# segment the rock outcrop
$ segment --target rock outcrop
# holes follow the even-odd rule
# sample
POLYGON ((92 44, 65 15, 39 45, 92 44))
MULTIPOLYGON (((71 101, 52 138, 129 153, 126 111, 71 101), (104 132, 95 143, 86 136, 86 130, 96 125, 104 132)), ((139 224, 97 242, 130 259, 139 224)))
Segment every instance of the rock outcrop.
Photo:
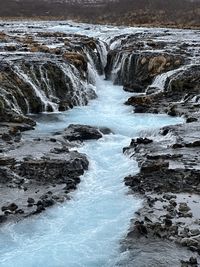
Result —
POLYGON ((85 154, 82 154, 75 150, 63 139, 54 137, 49 139, 39 139, 20 142, 18 146, 11 145, 11 150, 6 152, 10 155, 0 157, 0 192, 1 196, 0 205, 1 209, 0 214, 0 223, 4 223, 6 221, 15 220, 15 221, 41 212, 57 203, 63 202, 71 197, 68 194, 76 189, 81 180, 81 176, 88 170, 89 162, 85 154), (31 152, 27 150, 27 146, 32 147, 31 152))
POLYGON ((70 35, 59 33, 45 33, 39 32, 36 34, 24 35, 20 34, 13 36, 8 33, 3 35, 5 44, 1 45, 0 52, 7 51, 6 56, 1 55, 0 60, 0 121, 15 122, 30 122, 25 116, 29 113, 37 113, 45 111, 49 112, 56 111, 63 111, 78 105, 86 105, 89 100, 96 97, 94 86, 95 81, 94 77, 96 69, 101 75, 104 67, 104 55, 106 48, 103 42, 88 37, 77 35, 70 35), (12 43, 12 49, 8 48, 9 43, 12 43))
POLYGON ((80 141, 96 139, 100 139, 103 135, 102 135, 103 133, 107 134, 111 133, 111 130, 107 128, 103 128, 93 127, 88 125, 70 124, 65 130, 63 136, 66 140, 73 141, 80 141))
POLYGON ((166 113, 172 116, 183 115, 188 118, 194 117, 192 118, 198 117, 197 113, 199 110, 200 88, 200 65, 195 65, 191 66, 187 66, 183 69, 169 77, 167 77, 164 86, 163 91, 158 91, 144 95, 138 95, 130 97, 126 102, 126 104, 134 106, 135 113, 141 112, 158 113, 166 113))
POLYGON ((133 48, 127 48, 119 51, 117 50, 111 50, 108 55, 108 60, 107 65, 105 70, 107 79, 112 79, 115 84, 119 84, 124 86, 125 90, 132 92, 144 92, 147 86, 151 84, 154 78, 158 75, 171 70, 175 69, 179 67, 183 64, 184 60, 182 56, 170 53, 146 52, 135 52, 133 48))
MULTIPOLYGON (((200 161, 199 146, 199 129, 200 87, 200 69, 199 44, 195 41, 182 43, 177 40, 169 42, 166 37, 168 33, 170 39, 171 33, 166 32, 163 41, 160 33, 150 34, 147 30, 145 33, 117 36, 111 40, 111 49, 108 54, 108 62, 105 70, 107 79, 111 79, 116 84, 122 85, 125 91, 139 94, 131 95, 125 103, 132 106, 135 113, 165 113, 171 116, 184 116, 187 124, 164 127, 156 134, 146 133, 140 137, 132 140, 130 146, 123 149, 126 155, 137 160, 139 168, 138 174, 126 176, 124 181, 131 191, 140 195, 144 200, 144 205, 135 215, 128 233, 122 244, 124 251, 129 250, 131 255, 140 250, 145 251, 152 245, 152 251, 157 251, 159 244, 170 244, 176 251, 180 249, 182 257, 181 266, 198 266, 200 252, 199 231, 199 215, 196 210, 200 202, 200 176, 199 165, 200 161), (190 249, 185 253, 183 247, 190 249), (188 256, 187 260, 184 253, 188 256)), ((156 263, 155 256, 152 260, 152 265, 156 263)))

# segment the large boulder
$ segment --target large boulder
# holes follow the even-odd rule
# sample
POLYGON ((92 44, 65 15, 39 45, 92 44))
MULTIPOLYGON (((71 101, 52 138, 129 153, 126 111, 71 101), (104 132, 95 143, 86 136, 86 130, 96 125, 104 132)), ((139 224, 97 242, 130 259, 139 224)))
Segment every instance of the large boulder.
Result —
POLYGON ((74 124, 70 124, 65 130, 64 134, 64 138, 70 141, 81 141, 95 139, 99 139, 102 137, 102 133, 100 131, 97 127, 94 127, 86 125, 74 124))

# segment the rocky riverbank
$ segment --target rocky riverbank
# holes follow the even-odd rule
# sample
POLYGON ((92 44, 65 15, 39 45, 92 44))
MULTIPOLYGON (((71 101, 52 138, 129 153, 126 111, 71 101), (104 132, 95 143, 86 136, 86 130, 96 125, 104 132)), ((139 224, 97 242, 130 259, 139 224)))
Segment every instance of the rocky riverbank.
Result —
POLYGON ((158 132, 143 132, 137 139, 133 139, 129 147, 125 147, 123 151, 126 155, 137 160, 140 170, 137 175, 125 177, 124 182, 133 192, 143 196, 144 200, 144 207, 137 212, 129 230, 127 237, 122 243, 123 252, 128 250, 134 259, 132 263, 137 261, 136 251, 143 253, 150 250, 147 246, 151 246, 151 250, 162 254, 162 247, 166 247, 166 251, 173 254, 172 250, 180 251, 177 261, 165 262, 165 256, 162 262, 154 252, 149 259, 148 265, 145 261, 142 266, 169 266, 168 264, 175 266, 199 266, 200 244, 200 215, 198 208, 200 201, 200 193, 199 146, 200 142, 199 135, 199 120, 200 68, 200 61, 198 55, 194 52, 200 49, 198 44, 172 42, 151 40, 147 34, 142 36, 124 36, 114 39, 112 44, 113 48, 108 55, 108 64, 106 69, 107 79, 111 78, 115 84, 122 84, 126 91, 140 93, 130 97, 125 104, 133 106, 134 113, 166 113, 171 116, 183 116, 187 122, 180 125, 164 127, 158 132), (188 248, 189 252, 183 252, 182 247, 188 248), (169 245, 168 241, 174 242, 169 245))
MULTIPOLYGON (((27 138, 23 133, 29 130, 33 130, 36 125, 35 118, 29 114, 38 114, 42 112, 59 112, 68 110, 76 106, 87 105, 89 100, 96 98, 95 87, 95 73, 102 74, 105 63, 104 56, 106 49, 105 43, 93 38, 81 35, 45 31, 43 27, 30 27, 31 32, 13 28, 8 22, 7 27, 1 24, 0 41, 0 158, 0 190, 1 194, 0 207, 0 223, 11 220, 17 220, 41 212, 56 203, 62 202, 70 198, 69 193, 75 189, 80 181, 80 176, 88 169, 89 163, 86 155, 79 153, 76 149, 82 141, 101 138, 102 134, 100 130, 89 126, 71 125, 64 131, 44 137, 27 138)), ((106 129, 101 129, 104 134, 106 129)))
MULTIPOLYGON (((6 150, 6 154, 0 156, 0 190, 1 194, 0 209, 0 224, 12 220, 18 220, 41 212, 57 203, 62 203, 70 198, 70 192, 76 189, 81 180, 81 177, 88 168, 89 162, 86 155, 78 152, 76 148, 80 146, 82 142, 92 139, 99 139, 105 134, 111 133, 108 128, 100 129, 85 125, 69 125, 64 131, 56 133, 45 138, 41 137, 31 139, 22 138, 20 141, 20 132, 18 132, 18 137, 14 136, 10 132, 5 135, 11 139, 5 143, 1 143, 2 148, 6 150)), ((7 127, 11 125, 7 124, 7 127)))

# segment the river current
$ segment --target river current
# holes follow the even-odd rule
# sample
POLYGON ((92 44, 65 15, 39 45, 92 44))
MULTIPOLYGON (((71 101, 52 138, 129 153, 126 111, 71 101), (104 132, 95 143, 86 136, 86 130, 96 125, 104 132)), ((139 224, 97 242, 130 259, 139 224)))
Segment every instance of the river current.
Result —
POLYGON ((123 104, 131 94, 123 91, 122 87, 113 85, 111 81, 105 81, 103 77, 96 76, 96 92, 98 97, 90 102, 88 106, 77 107, 69 111, 61 113, 47 114, 38 119, 38 123, 35 131, 28 134, 27 139, 40 135, 44 136, 65 128, 71 123, 86 124, 93 126, 107 127, 112 130, 112 134, 106 135, 101 140, 85 142, 78 150, 86 154, 90 162, 89 170, 81 178, 81 182, 77 190, 71 194, 72 199, 58 206, 52 208, 38 216, 32 217, 18 223, 11 223, 0 228, 0 267, 36 267, 40 266, 51 267, 92 267, 115 266, 125 255, 120 252, 120 240, 125 236, 134 214, 142 204, 142 200, 128 193, 128 189, 124 185, 123 180, 126 175, 133 174, 138 171, 137 163, 122 153, 123 147, 129 145, 132 138, 139 136, 140 132, 155 131, 164 125, 175 124, 184 121, 180 118, 176 118, 165 115, 141 114, 134 114, 132 107, 123 104))

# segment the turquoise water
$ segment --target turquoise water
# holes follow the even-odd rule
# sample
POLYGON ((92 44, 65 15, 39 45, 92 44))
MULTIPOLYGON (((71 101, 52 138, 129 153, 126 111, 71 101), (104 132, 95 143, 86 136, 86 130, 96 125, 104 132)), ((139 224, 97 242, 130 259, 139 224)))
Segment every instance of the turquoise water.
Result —
POLYGON ((30 218, 16 224, 11 223, 0 228, 0 267, 36 267, 40 266, 51 267, 86 267, 115 266, 121 256, 119 252, 121 238, 125 235, 134 212, 140 207, 142 200, 127 194, 128 190, 124 185, 123 179, 126 175, 138 172, 137 163, 122 154, 122 148, 129 145, 131 138, 138 136, 139 132, 159 128, 166 125, 182 122, 182 118, 175 118, 164 115, 134 114, 131 107, 123 105, 129 94, 123 91, 120 86, 113 86, 111 82, 105 81, 101 78, 97 78, 97 90, 98 98, 90 102, 89 106, 77 107, 65 113, 47 114, 41 117, 35 131, 28 135, 46 135, 64 128, 71 123, 77 123, 109 127, 113 133, 105 136, 100 140, 87 142, 78 150, 87 154, 90 161, 90 168, 81 178, 82 182, 72 196, 71 200, 59 206, 55 206, 39 216, 30 218))

